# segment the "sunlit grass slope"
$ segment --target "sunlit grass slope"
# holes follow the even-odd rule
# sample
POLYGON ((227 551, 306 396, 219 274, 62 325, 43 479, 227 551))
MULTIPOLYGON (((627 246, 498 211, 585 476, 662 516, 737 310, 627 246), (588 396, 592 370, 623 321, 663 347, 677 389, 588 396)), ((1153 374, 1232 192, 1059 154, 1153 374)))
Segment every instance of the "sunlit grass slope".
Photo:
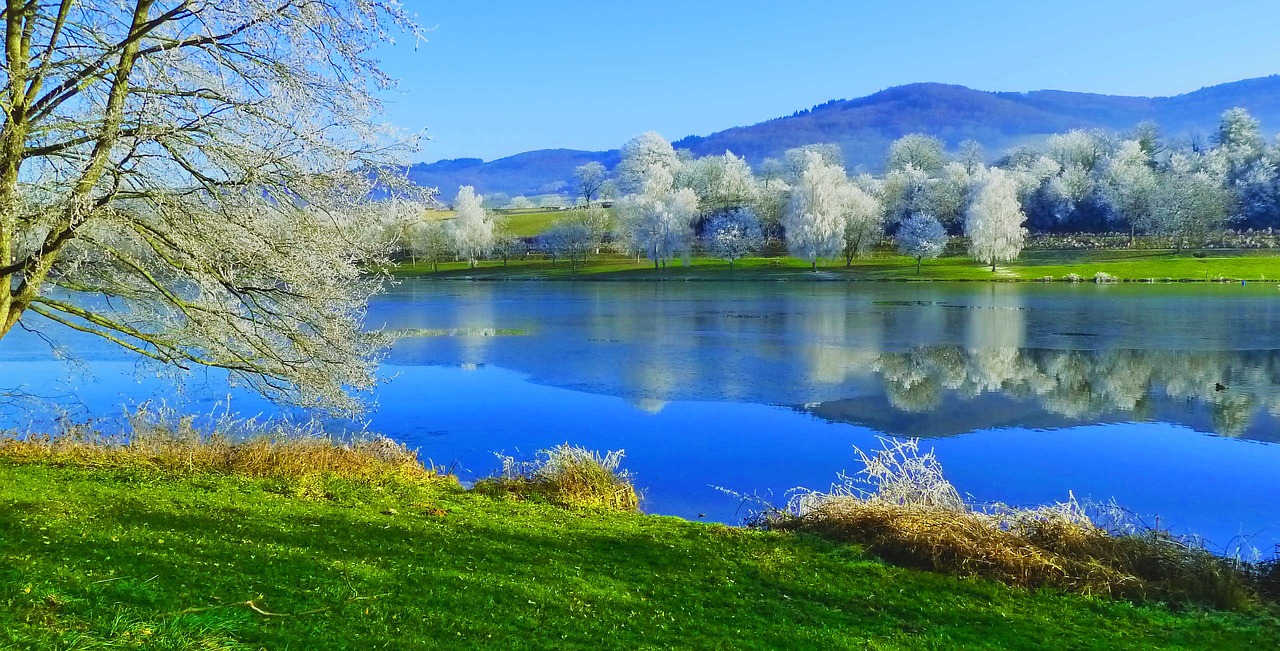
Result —
POLYGON ((479 495, 444 479, 390 475, 379 479, 322 477, 305 480, 109 464, 99 468, 0 461, 0 649, 338 649, 499 648, 522 649, 757 648, 832 649, 1015 648, 1027 649, 1280 648, 1280 623, 1272 614, 1186 610, 1010 588, 987 580, 965 579, 887 566, 848 546, 800 534, 755 532, 634 513, 561 508, 548 503, 479 495))

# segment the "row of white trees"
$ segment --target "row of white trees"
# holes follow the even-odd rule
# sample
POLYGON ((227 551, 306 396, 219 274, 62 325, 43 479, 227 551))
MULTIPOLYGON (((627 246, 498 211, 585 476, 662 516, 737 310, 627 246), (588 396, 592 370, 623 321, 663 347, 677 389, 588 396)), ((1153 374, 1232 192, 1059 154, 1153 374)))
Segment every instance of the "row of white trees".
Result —
MULTIPOLYGON (((843 257, 848 265, 854 258, 866 255, 885 238, 886 226, 895 226, 899 248, 918 261, 940 255, 947 241, 945 228, 936 215, 926 211, 912 211, 898 222, 890 225, 886 195, 891 188, 885 180, 863 175, 851 178, 840 163, 838 149, 819 145, 790 150, 781 161, 767 161, 758 177, 745 160, 730 153, 696 159, 682 158, 661 136, 651 131, 632 140, 622 147, 622 159, 616 171, 617 188, 626 193, 618 203, 617 241, 626 249, 649 258, 657 269, 676 257, 689 258, 699 233, 706 251, 731 262, 758 249, 766 235, 784 238, 788 252, 807 262, 815 272, 820 260, 843 257)), ((970 242, 970 255, 995 269, 997 263, 1018 257, 1027 233, 1014 179, 1007 171, 978 164, 971 169, 964 193, 974 195, 963 212, 964 231, 970 242)))
MULTIPOLYGON (((1154 126, 1144 123, 1128 138, 1082 129, 1049 137, 1041 149, 1017 148, 989 167, 980 145, 966 141, 951 155, 939 139, 914 133, 892 143, 881 176, 847 173, 838 146, 811 145, 790 150, 777 159, 764 159, 757 171, 734 153, 698 158, 677 150, 657 133, 645 133, 624 144, 613 176, 598 162, 581 166, 573 173, 579 204, 592 207, 588 215, 569 218, 538 239, 537 247, 555 259, 566 258, 573 268, 605 242, 661 268, 677 258, 687 262, 696 248, 731 263, 761 250, 768 241, 783 242, 788 252, 817 270, 820 261, 842 257, 847 266, 890 238, 902 254, 921 262, 944 254, 950 235, 964 235, 970 257, 998 272, 998 264, 1019 257, 1029 231, 1106 230, 1169 236, 1178 247, 1201 242, 1233 221, 1254 223, 1280 211, 1280 175, 1270 161, 1280 156, 1262 142, 1257 122, 1240 108, 1226 112, 1212 146, 1166 147, 1154 126), (601 196, 618 194, 616 220, 597 208, 601 196)), ((454 204, 459 217, 449 224, 416 224, 403 235, 406 252, 435 262, 452 257, 474 262, 492 255, 507 260, 525 250, 523 241, 505 235, 469 187, 463 188, 454 204)))

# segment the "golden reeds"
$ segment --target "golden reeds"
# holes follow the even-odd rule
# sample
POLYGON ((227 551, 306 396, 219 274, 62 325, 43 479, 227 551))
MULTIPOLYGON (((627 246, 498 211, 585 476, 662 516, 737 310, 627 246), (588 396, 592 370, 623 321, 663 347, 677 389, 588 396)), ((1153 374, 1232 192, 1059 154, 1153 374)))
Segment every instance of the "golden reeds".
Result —
POLYGON ((126 426, 113 433, 81 425, 68 425, 56 433, 0 436, 0 459, 21 463, 38 463, 95 468, 143 468, 179 474, 202 473, 231 473, 255 477, 293 478, 322 475, 365 481, 430 479, 438 476, 436 472, 421 465, 415 453, 404 445, 378 435, 341 440, 324 434, 314 425, 289 423, 261 423, 256 421, 222 418, 203 428, 196 427, 191 417, 178 418, 168 411, 140 411, 128 417, 126 426))
POLYGON ((865 468, 854 476, 846 476, 828 492, 801 492, 785 510, 774 511, 759 521, 766 528, 807 532, 860 545, 888 562, 959 575, 980 576, 1027 588, 1049 587, 1090 595, 1200 603, 1216 607, 1236 608, 1264 596, 1261 566, 1219 556, 1159 530, 1111 531, 1096 524, 1073 498, 1061 504, 1027 509, 995 504, 979 509, 964 503, 944 477, 933 453, 919 453, 917 441, 885 440, 884 449, 859 455, 865 468))
POLYGON ((518 461, 512 457, 499 455, 504 468, 499 475, 477 482, 475 490, 482 493, 509 495, 543 500, 564 506, 601 508, 620 511, 638 511, 639 497, 628 473, 619 469, 624 453, 620 450, 601 455, 566 443, 538 453, 533 461, 518 461))

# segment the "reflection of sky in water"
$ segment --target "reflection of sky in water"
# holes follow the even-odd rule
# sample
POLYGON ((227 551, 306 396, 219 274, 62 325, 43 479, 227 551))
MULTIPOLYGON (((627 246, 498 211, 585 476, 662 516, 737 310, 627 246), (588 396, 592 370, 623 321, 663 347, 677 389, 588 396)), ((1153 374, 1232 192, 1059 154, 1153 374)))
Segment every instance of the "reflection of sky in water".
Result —
MULTIPOLYGON (((432 335, 406 339, 394 349, 370 427, 407 440, 436 462, 483 474, 496 466, 491 451, 532 451, 564 440, 600 449, 624 448, 654 511, 732 521, 736 504, 708 485, 780 494, 794 486, 823 487, 852 463, 851 446, 873 447, 876 432, 954 437, 931 440, 955 484, 978 499, 1037 504, 1075 495, 1109 499, 1224 544, 1237 534, 1262 532, 1257 543, 1280 542, 1273 501, 1280 492, 1280 446, 1202 434, 1207 431, 1257 440, 1279 440, 1280 296, 1275 287, 1130 287, 924 284, 442 283, 403 284, 374 308, 370 319, 393 328, 429 330, 432 335), (523 335, 483 336, 494 329, 523 335)), ((181 398, 109 347, 79 345, 96 380, 71 370, 75 392, 89 413, 113 415, 125 399, 181 398)), ((22 383, 48 394, 69 369, 49 361, 34 339, 4 341, 2 387, 22 383)), ((188 409, 206 410, 229 393, 214 379, 187 387, 188 409)), ((232 408, 245 415, 271 410, 255 397, 233 394, 232 408)))

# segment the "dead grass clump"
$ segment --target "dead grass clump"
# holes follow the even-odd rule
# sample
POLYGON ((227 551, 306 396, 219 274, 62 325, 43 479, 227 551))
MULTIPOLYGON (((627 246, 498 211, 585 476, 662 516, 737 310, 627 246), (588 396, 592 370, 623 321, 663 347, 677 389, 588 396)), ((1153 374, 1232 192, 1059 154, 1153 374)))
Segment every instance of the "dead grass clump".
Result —
POLYGON ((1127 532, 1101 526, 1072 498, 1061 504, 1030 509, 996 505, 975 509, 964 501, 944 476, 933 453, 919 453, 917 440, 885 440, 883 448, 869 455, 859 451, 864 470, 845 477, 828 492, 803 492, 795 495, 786 509, 773 512, 758 523, 769 528, 806 532, 857 544, 891 563, 960 575, 981 576, 1027 588, 1050 587, 1091 595, 1197 603, 1222 608, 1238 608, 1256 600, 1262 583, 1250 579, 1249 565, 1225 558, 1160 531, 1135 529, 1127 532))
POLYGON ((1280 556, 1264 562, 1254 565, 1255 575, 1254 582, 1260 594, 1271 601, 1280 602, 1280 556))
POLYGON ((60 432, 0 437, 0 458, 19 463, 38 463, 97 468, 144 468, 180 474, 222 473, 264 478, 297 478, 321 475, 364 481, 417 480, 440 477, 434 470, 423 467, 413 450, 384 436, 367 436, 343 440, 324 434, 315 424, 271 423, 225 417, 216 419, 207 427, 197 427, 192 416, 179 417, 171 411, 141 409, 127 418, 126 424, 113 434, 85 425, 66 425, 60 432))
POLYGON ((568 507, 591 507, 622 511, 639 511, 639 498, 629 473, 619 469, 624 454, 623 450, 611 451, 604 455, 565 443, 548 450, 541 450, 532 461, 519 461, 510 456, 498 455, 502 462, 502 470, 499 475, 476 482, 475 491, 496 495, 512 495, 529 499, 537 499, 568 507))

